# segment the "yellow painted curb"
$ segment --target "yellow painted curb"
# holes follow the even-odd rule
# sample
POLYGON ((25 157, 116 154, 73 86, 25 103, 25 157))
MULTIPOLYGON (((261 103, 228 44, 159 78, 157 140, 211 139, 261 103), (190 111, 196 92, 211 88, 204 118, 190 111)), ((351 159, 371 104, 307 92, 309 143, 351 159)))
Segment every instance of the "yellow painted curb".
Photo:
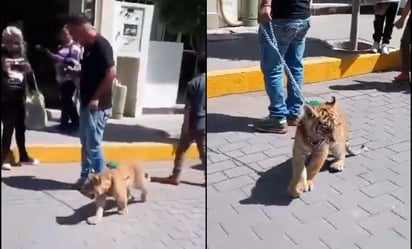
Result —
MULTIPOLYGON (((379 71, 399 68, 401 64, 401 55, 399 49, 388 55, 371 54, 348 55, 343 58, 332 58, 328 57, 309 59, 304 61, 304 84, 334 80, 379 71)), ((259 67, 244 68, 214 71, 207 73, 207 97, 209 98, 232 94, 244 93, 264 90, 263 76, 259 67)))
MULTIPOLYGON (((103 151, 106 160, 120 161, 129 160, 149 161, 172 160, 174 159, 174 145, 170 144, 154 143, 137 143, 119 144, 107 144, 103 145, 103 151)), ((81 155, 80 153, 81 149, 80 145, 28 145, 27 148, 29 155, 39 160, 43 163, 61 163, 80 162, 81 155)), ((192 144, 185 155, 185 158, 192 159, 198 159, 199 155, 195 144, 192 144)), ((18 155, 17 149, 13 149, 14 156, 18 155)))

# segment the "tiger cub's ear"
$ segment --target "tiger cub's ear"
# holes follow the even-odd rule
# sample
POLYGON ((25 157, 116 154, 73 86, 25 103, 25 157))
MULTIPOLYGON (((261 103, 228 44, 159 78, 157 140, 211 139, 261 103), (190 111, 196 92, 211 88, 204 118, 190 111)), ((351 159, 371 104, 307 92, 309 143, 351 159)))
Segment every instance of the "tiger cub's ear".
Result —
POLYGON ((311 105, 305 104, 304 106, 303 104, 304 114, 305 116, 310 119, 315 118, 318 116, 317 112, 315 111, 311 105))

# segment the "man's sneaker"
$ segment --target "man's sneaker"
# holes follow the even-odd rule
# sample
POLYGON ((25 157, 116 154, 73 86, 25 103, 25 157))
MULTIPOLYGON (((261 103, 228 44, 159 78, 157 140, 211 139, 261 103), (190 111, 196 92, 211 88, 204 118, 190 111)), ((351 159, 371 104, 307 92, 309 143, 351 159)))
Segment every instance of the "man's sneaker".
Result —
POLYGON ((2 165, 2 170, 11 170, 11 168, 12 168, 10 163, 5 163, 3 164, 2 165))
POLYGON ((382 44, 381 53, 385 55, 389 55, 390 53, 390 51, 389 44, 382 44))
POLYGON ((31 158, 27 158, 27 159, 22 160, 17 164, 20 166, 34 166, 39 164, 39 161, 36 159, 31 158))
POLYGON ((378 52, 380 49, 380 43, 376 42, 374 42, 371 48, 371 51, 374 53, 378 53, 378 52))
POLYGON ((287 132, 287 124, 286 120, 278 120, 273 118, 267 117, 259 121, 254 125, 254 129, 257 131, 262 132, 267 132, 279 134, 286 134, 287 132))
POLYGON ((297 126, 299 124, 300 120, 299 116, 291 116, 293 115, 289 116, 287 119, 287 122, 288 126, 297 126))

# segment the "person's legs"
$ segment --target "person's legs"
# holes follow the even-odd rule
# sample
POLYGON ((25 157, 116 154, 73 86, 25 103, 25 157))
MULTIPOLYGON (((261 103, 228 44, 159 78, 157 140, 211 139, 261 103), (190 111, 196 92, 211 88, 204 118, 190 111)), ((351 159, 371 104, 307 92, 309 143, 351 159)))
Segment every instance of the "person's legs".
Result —
POLYGON ((206 167, 206 152, 205 135, 206 135, 205 130, 197 130, 194 135, 199 155, 199 160, 200 158, 202 165, 202 167, 205 171, 206 167))
POLYGON ((91 172, 92 169, 91 164, 92 166, 91 158, 88 157, 87 139, 87 135, 85 135, 89 132, 90 126, 89 122, 90 118, 90 111, 86 108, 81 108, 80 113, 80 120, 79 118, 80 123, 79 136, 81 144, 81 167, 80 178, 85 181, 88 177, 91 172))
POLYGON ((392 37, 391 38, 393 31, 394 23, 395 19, 398 9, 399 2, 390 2, 386 12, 385 15, 386 19, 385 20, 385 25, 382 37, 382 43, 385 44, 389 44, 392 37))
POLYGON ((3 126, 2 139, 1 143, 2 147, 1 156, 2 169, 9 170, 11 169, 11 165, 8 161, 11 155, 10 147, 11 145, 12 138, 14 127, 15 116, 14 116, 11 108, 3 108, 3 102, 2 105, 2 110, 1 119, 3 126))
POLYGON ((68 106, 70 102, 70 94, 68 91, 69 86, 68 86, 67 82, 63 82, 65 83, 61 83, 60 88, 61 108, 60 127, 63 130, 67 129, 69 125, 69 110, 68 106))
POLYGON ((410 59, 411 52, 410 54, 411 42, 411 36, 410 38, 411 33, 410 28, 411 30, 411 20, 409 16, 401 40, 400 48, 401 52, 401 60, 402 58, 401 67, 401 73, 397 76, 395 77, 395 81, 402 82, 410 82, 410 63, 411 57, 410 59))
POLYGON ((382 38, 382 42, 381 53, 387 56, 390 52, 389 44, 390 42, 393 30, 395 18, 398 10, 398 7, 399 3, 397 2, 390 2, 389 4, 388 2, 388 7, 386 12, 385 15, 386 20, 385 22, 385 26, 382 38))
POLYGON ((193 140, 193 133, 191 132, 187 134, 181 134, 178 144, 177 144, 175 152, 174 167, 172 171, 172 175, 171 175, 167 177, 151 177, 151 181, 165 184, 178 185, 180 182, 179 178, 184 160, 184 156, 186 152, 190 146, 193 140))
POLYGON ((74 82, 70 81, 66 81, 68 82, 63 83, 61 87, 62 110, 61 123, 62 128, 67 128, 69 124, 69 119, 72 123, 73 127, 77 128, 79 125, 79 117, 75 104, 73 100, 74 93, 76 89, 74 82))
POLYGON ((374 42, 379 43, 380 43, 382 38, 384 25, 385 17, 384 15, 376 15, 375 13, 374 23, 373 21, 374 26, 374 30, 373 37, 374 42))
POLYGON ((191 132, 187 134, 182 134, 180 138, 176 149, 174 162, 174 166, 172 174, 173 177, 178 178, 179 178, 184 160, 184 156, 193 140, 192 134, 191 133, 193 132, 191 132))
POLYGON ((305 38, 308 31, 310 27, 310 23, 309 19, 307 20, 303 20, 297 21, 299 28, 295 38, 290 45, 285 55, 285 59, 288 66, 296 83, 294 85, 292 81, 288 75, 287 94, 286 104, 289 112, 289 116, 288 120, 289 125, 297 125, 297 120, 301 113, 301 110, 303 103, 300 92, 302 89, 304 73, 303 62, 303 57, 305 49, 305 38))
POLYGON ((374 24, 374 30, 373 37, 374 43, 372 47, 372 51, 376 53, 380 48, 380 43, 382 38, 384 25, 385 19, 385 14, 388 7, 388 3, 379 3, 374 5, 374 10, 375 16, 373 24, 374 24))
MULTIPOLYGON (((255 124, 255 129, 259 131, 279 133, 283 134, 287 132, 286 119, 288 112, 285 102, 284 97, 283 67, 279 55, 270 44, 268 39, 273 39, 269 24, 263 26, 269 37, 265 36, 263 31, 259 29, 260 53, 260 63, 262 72, 264 76, 265 85, 265 89, 270 101, 269 110, 269 117, 255 124)), ((293 39, 296 28, 292 26, 288 20, 273 20, 272 22, 277 45, 281 56, 283 57, 290 43, 293 39)))
POLYGON ((22 165, 33 165, 38 164, 38 161, 30 157, 29 156, 26 148, 25 139, 25 133, 26 129, 25 124, 25 107, 23 103, 22 105, 17 107, 15 115, 16 115, 15 130, 15 136, 16 142, 19 152, 19 164, 22 165))
POLYGON ((86 142, 88 150, 86 152, 91 161, 94 172, 98 173, 102 172, 105 168, 105 163, 104 156, 102 150, 102 143, 103 139, 104 131, 107 121, 111 114, 111 110, 110 109, 106 110, 99 110, 90 112, 89 129, 86 130, 86 142))

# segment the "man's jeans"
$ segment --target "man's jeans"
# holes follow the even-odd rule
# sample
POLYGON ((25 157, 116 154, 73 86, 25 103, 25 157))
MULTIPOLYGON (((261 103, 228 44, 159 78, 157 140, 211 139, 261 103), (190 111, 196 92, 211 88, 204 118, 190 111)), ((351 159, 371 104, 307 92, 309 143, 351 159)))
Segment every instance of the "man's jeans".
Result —
POLYGON ((80 139, 82 147, 81 156, 81 177, 88 177, 92 170, 92 169, 97 173, 103 171, 105 167, 105 161, 103 155, 101 146, 103 138, 104 131, 107 121, 111 114, 111 109, 99 110, 95 111, 91 111, 87 108, 81 108, 80 113, 80 139))
MULTIPOLYGON (((265 88, 270 100, 269 111, 270 117, 279 120, 283 120, 290 116, 299 116, 301 113, 301 109, 303 102, 298 91, 295 86, 288 77, 287 92, 286 102, 284 97, 283 68, 279 55, 269 43, 263 33, 259 30, 260 50, 260 55, 261 69, 264 75, 265 88)), ((305 38, 310 26, 310 18, 303 20, 299 20, 280 19, 272 20, 272 25, 276 39, 277 44, 279 51, 285 60, 294 78, 300 89, 302 89, 303 77, 303 58, 305 47, 305 38)), ((267 32, 271 39, 272 35, 269 24, 265 24, 264 28, 267 32)))

